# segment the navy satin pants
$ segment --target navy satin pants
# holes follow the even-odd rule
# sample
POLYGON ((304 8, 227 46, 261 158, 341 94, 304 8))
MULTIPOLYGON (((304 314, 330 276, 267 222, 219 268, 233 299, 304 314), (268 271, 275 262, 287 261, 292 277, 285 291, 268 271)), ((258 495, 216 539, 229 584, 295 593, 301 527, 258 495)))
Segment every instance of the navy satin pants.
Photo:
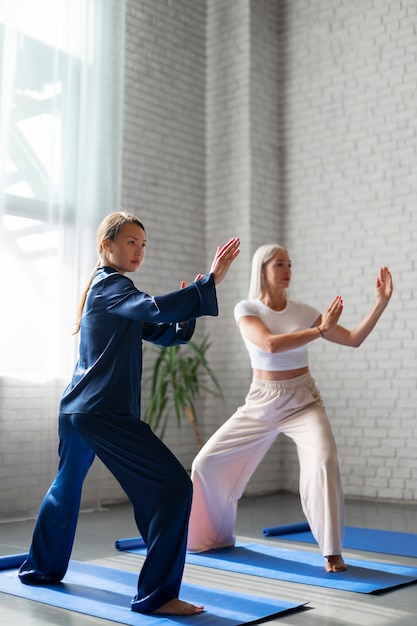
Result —
POLYGON ((137 527, 147 546, 147 556, 139 576, 137 594, 132 601, 131 610, 144 613, 152 612, 170 600, 178 597, 184 568, 188 524, 192 495, 192 483, 186 471, 173 454, 151 430, 147 424, 131 417, 117 415, 59 414, 59 463, 58 474, 43 500, 35 527, 28 559, 20 568, 19 576, 23 583, 38 584, 60 581, 65 575, 73 546, 80 505, 82 485, 96 454, 116 478, 132 503, 137 527))

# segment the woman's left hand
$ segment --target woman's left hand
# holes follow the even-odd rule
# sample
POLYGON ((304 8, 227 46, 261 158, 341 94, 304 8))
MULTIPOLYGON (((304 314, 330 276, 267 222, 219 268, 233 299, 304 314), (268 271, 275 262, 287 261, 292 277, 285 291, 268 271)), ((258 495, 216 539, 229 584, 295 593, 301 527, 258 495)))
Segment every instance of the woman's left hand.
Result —
POLYGON ((375 288, 376 300, 387 305, 391 297, 393 290, 392 276, 389 270, 386 266, 381 266, 376 280, 375 288))

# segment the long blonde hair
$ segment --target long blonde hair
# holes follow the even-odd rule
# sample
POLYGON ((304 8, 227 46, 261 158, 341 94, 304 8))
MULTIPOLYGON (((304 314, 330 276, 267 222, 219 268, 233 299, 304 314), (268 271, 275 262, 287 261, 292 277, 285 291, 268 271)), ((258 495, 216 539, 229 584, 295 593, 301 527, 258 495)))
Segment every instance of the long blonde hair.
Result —
POLYGON ((93 278, 97 270, 103 263, 103 253, 102 240, 107 239, 112 241, 116 240, 123 225, 127 223, 136 224, 146 233, 145 229, 141 221, 135 216, 124 211, 118 211, 108 215, 103 219, 98 228, 96 236, 96 248, 99 259, 91 274, 83 291, 81 296, 77 314, 77 319, 73 334, 77 334, 80 329, 81 319, 88 291, 89 291, 93 278))
POLYGON ((261 298, 263 295, 263 279, 262 277, 263 269, 268 262, 280 251, 288 251, 283 246, 276 244, 265 244, 258 248, 254 254, 252 261, 252 265, 249 290, 248 299, 253 300, 261 298))

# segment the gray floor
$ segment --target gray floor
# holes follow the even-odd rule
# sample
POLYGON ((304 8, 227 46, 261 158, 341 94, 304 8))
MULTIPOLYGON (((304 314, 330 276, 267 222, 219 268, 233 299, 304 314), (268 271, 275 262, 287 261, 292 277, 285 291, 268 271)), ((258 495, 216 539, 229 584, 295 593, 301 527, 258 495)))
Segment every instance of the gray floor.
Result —
MULTIPOLYGON (((417 583, 377 595, 345 592, 299 584, 295 584, 212 570, 187 564, 184 576, 186 582, 227 589, 231 592, 247 592, 254 595, 271 597, 308 604, 306 608, 267 622, 272 625, 287 626, 387 626, 392 625, 415 626, 417 622, 417 583)), ((73 554, 73 559, 90 561, 95 563, 137 572, 140 557, 114 551, 114 539, 136 536, 137 532, 132 517, 130 504, 113 506, 107 510, 81 514, 73 554)), ((242 499, 239 504, 237 528, 238 537, 242 540, 252 539, 261 542, 265 541, 261 533, 263 527, 299 521, 303 519, 300 508, 298 497, 286 494, 242 499)), ((111 626, 112 622, 64 610, 0 593, 0 626, 44 626, 49 623, 63 626, 111 626)), ((417 531, 417 507, 413 505, 375 504, 364 502, 347 501, 347 525, 396 530, 413 533, 417 531)), ((27 550, 33 526, 33 521, 0 523, 0 555, 21 553, 27 550)), ((413 566, 417 568, 417 559, 346 550, 345 558, 358 558, 413 566)), ((304 551, 310 550, 317 551, 316 547, 299 544, 290 547, 299 547, 304 551)), ((274 540, 274 545, 288 547, 288 543, 274 540)))

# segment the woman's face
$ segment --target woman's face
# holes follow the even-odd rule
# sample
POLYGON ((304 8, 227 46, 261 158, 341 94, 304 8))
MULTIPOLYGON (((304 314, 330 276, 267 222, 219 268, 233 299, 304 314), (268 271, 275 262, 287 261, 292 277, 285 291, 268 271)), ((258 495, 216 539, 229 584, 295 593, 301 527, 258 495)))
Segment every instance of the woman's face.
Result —
POLYGON ((140 266, 144 258, 146 243, 146 235, 142 228, 136 224, 132 223, 125 223, 121 228, 115 242, 104 238, 102 245, 105 255, 107 263, 116 269, 119 273, 124 274, 127 272, 135 272, 140 266))
POLYGON ((265 289, 275 291, 278 289, 284 289, 288 287, 290 283, 292 274, 292 265, 286 250, 279 250, 272 259, 269 260, 263 269, 263 284, 265 289))

